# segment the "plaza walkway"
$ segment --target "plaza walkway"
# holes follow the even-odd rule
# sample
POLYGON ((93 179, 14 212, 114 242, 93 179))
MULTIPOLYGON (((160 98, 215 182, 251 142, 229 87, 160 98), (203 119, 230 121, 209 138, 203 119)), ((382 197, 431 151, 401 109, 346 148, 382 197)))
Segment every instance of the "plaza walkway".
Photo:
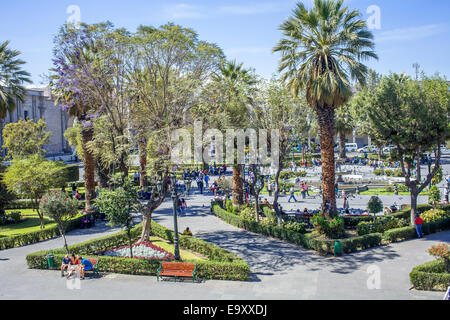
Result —
MULTIPOLYGON (((189 283, 157 282, 156 277, 108 274, 104 275, 100 278, 87 279, 81 282, 81 290, 68 290, 65 278, 60 277, 59 272, 27 269, 25 258, 27 254, 43 249, 63 247, 62 239, 55 239, 24 247, 0 251, 0 299, 209 299, 406 299, 441 299, 444 295, 439 292, 423 292, 411 290, 408 275, 413 266, 433 259, 425 251, 432 244, 444 241, 450 242, 450 232, 432 235, 420 240, 414 240, 344 256, 337 258, 332 257, 324 258, 304 249, 285 242, 268 238, 232 227, 209 213, 209 205, 210 197, 197 195, 188 200, 189 210, 188 215, 179 219, 180 232, 188 225, 193 231, 195 236, 220 246, 237 254, 249 263, 252 272, 250 282, 207 280, 201 283, 189 283), (370 276, 367 271, 369 266, 375 266, 380 274, 380 289, 368 289, 367 282, 370 276)), ((69 245, 116 232, 100 224, 95 229, 79 230, 70 233, 68 237, 69 245)), ((155 220, 168 228, 173 228, 173 220, 171 202, 167 201, 155 214, 155 220)))

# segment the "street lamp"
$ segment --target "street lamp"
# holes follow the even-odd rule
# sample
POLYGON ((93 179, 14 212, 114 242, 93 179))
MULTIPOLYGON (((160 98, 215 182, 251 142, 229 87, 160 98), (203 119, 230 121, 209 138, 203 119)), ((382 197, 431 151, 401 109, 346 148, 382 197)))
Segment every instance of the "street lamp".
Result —
POLYGON ((178 194, 176 188, 176 176, 173 172, 171 175, 170 173, 170 178, 171 182, 172 190, 173 210, 174 224, 174 244, 175 248, 174 252, 175 260, 180 261, 179 244, 178 233, 177 214, 178 198, 178 194))

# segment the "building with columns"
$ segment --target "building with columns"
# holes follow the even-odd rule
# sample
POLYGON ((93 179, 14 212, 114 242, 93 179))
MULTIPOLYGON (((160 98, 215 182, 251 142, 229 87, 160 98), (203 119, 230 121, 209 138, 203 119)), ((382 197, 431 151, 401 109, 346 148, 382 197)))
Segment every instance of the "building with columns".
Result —
MULTIPOLYGON (((55 105, 55 101, 52 97, 48 88, 28 88, 24 103, 17 101, 16 109, 12 112, 7 114, 6 118, 0 121, 0 146, 3 146, 3 128, 5 124, 16 122, 21 119, 28 119, 37 121, 41 118, 47 123, 47 129, 51 134, 49 144, 45 145, 45 148, 48 156, 57 156, 72 153, 72 150, 68 143, 64 137, 64 132, 72 122, 67 112, 63 111, 59 105, 55 105)), ((0 151, 3 154, 5 150, 2 147, 0 151)))

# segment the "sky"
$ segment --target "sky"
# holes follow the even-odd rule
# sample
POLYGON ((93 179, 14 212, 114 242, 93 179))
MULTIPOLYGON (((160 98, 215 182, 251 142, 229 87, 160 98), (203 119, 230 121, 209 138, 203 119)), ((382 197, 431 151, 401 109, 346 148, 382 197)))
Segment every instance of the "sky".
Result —
MULTIPOLYGON (((41 75, 47 73, 52 64, 53 37, 65 22, 77 19, 78 13, 82 22, 91 23, 110 21, 117 27, 123 27, 134 32, 139 25, 151 25, 156 27, 171 22, 194 29, 199 34, 199 39, 215 43, 223 49, 228 59, 243 62, 246 68, 254 68, 257 74, 268 79, 277 73, 279 56, 271 51, 282 35, 279 27, 285 19, 291 15, 297 1, 291 0, 240 0, 198 0, 158 1, 148 0, 1 0, 0 43, 9 39, 11 48, 21 51, 20 58, 28 63, 23 68, 31 74, 35 86, 42 85, 41 75)), ((450 64, 448 58, 450 54, 450 0, 347 0, 346 4, 352 9, 359 9, 362 19, 367 21, 375 37, 376 51, 380 59, 366 62, 369 67, 382 74, 405 72, 415 77, 414 63, 418 63, 422 71, 429 75, 437 72, 450 79, 450 64)), ((310 7, 313 0, 304 0, 305 4, 310 7)))

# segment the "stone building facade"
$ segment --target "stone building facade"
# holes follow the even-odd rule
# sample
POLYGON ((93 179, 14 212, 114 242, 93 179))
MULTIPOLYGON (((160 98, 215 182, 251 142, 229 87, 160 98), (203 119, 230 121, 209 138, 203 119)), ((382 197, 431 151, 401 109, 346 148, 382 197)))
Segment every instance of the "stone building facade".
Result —
MULTIPOLYGON (((9 123, 16 122, 21 119, 28 119, 37 121, 41 118, 43 118, 47 125, 47 129, 51 134, 49 144, 45 145, 45 148, 48 156, 53 156, 71 153, 73 151, 64 137, 65 131, 71 123, 70 118, 67 112, 63 111, 59 105, 55 105, 55 101, 47 88, 34 88, 27 90, 27 93, 24 104, 19 101, 18 100, 16 108, 13 112, 7 114, 6 118, 1 121, 0 130, 1 134, 0 141, 0 145, 3 145, 3 136, 2 134, 4 125, 9 123)), ((5 149, 1 148, 1 152, 3 153, 5 149)))

